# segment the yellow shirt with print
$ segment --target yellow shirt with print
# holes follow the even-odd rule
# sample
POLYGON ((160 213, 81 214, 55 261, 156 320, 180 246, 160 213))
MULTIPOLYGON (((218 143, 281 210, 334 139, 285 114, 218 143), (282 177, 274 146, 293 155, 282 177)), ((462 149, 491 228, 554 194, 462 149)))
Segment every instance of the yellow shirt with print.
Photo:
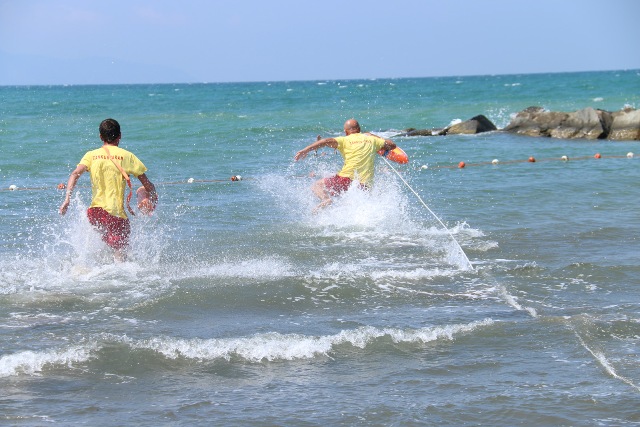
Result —
MULTIPOLYGON (((106 151, 102 148, 87 152, 83 157, 80 163, 86 166, 90 174, 92 186, 92 201, 90 207, 99 207, 105 209, 110 215, 122 218, 127 218, 124 207, 124 197, 127 185, 123 176, 120 171, 108 156, 106 151)), ((121 166, 128 175, 137 177, 147 171, 145 165, 132 153, 119 147, 113 146, 108 146, 109 153, 121 166)))
POLYGON ((385 141, 384 139, 367 134, 361 133, 340 137, 333 138, 338 142, 338 149, 345 161, 342 169, 338 172, 338 176, 347 177, 353 180, 357 178, 362 184, 369 185, 373 184, 375 162, 375 158, 377 151, 384 147, 385 141))

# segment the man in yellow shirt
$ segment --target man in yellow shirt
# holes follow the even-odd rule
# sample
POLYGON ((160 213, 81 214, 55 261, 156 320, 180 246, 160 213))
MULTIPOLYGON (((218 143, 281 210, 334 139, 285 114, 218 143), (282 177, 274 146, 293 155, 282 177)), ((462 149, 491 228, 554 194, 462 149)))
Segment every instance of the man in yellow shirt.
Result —
MULTIPOLYGON (((59 209, 60 215, 65 215, 70 203, 70 198, 78 180, 84 172, 89 171, 92 185, 92 201, 87 213, 90 223, 100 231, 104 242, 115 250, 115 260, 124 260, 123 250, 127 247, 130 233, 130 224, 124 208, 124 197, 127 183, 131 187, 128 175, 133 175, 137 177, 149 194, 149 198, 155 207, 157 200, 157 194, 154 186, 145 174, 147 168, 134 154, 118 146, 121 138, 120 124, 115 119, 106 119, 100 124, 99 133, 104 146, 86 153, 68 179, 66 197, 59 209)), ((133 215, 130 207, 127 199, 127 206, 133 215)))
POLYGON ((354 180, 358 180, 363 188, 369 188, 373 185, 375 160, 376 154, 380 149, 389 150, 396 148, 396 144, 390 140, 379 137, 370 133, 361 133, 360 124, 354 119, 345 121, 344 128, 345 136, 341 137, 320 139, 296 153, 293 159, 297 161, 306 157, 309 152, 327 146, 339 150, 344 160, 343 167, 335 176, 318 180, 312 187, 312 191, 321 201, 316 210, 329 205, 332 201, 331 197, 346 191, 354 180))

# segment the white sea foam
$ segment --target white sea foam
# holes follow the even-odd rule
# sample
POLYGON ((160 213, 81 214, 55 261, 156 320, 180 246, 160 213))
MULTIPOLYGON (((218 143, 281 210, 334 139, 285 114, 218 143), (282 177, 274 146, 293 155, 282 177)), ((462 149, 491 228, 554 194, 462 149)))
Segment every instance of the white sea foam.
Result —
POLYGON ((404 330, 393 328, 362 327, 354 330, 344 330, 334 335, 318 336, 308 336, 297 334, 282 334, 274 332, 239 338, 213 339, 179 339, 167 337, 138 341, 127 340, 132 348, 153 350, 170 359, 182 358, 202 360, 230 359, 237 357, 252 362, 306 359, 324 356, 331 357, 338 351, 337 347, 346 344, 362 349, 386 337, 397 343, 422 344, 438 340, 454 340, 456 335, 467 333, 479 328, 494 324, 491 318, 466 324, 429 327, 412 330, 404 330))
POLYGON ((446 277, 454 277, 460 274, 459 270, 449 269, 437 267, 432 268, 434 269, 416 268, 408 270, 404 269, 395 269, 379 270, 371 273, 371 277, 376 280, 387 279, 402 280, 419 281, 430 280, 446 277))
POLYGON ((0 328, 14 329, 29 328, 34 326, 49 325, 51 324, 58 325, 66 323, 70 320, 70 316, 63 316, 46 313, 40 313, 34 314, 19 312, 21 313, 11 313, 6 323, 0 324, 0 328))
POLYGON ((234 262, 224 262, 179 273, 178 278, 197 277, 232 277, 241 278, 264 279, 287 277, 295 275, 293 266, 283 258, 275 256, 256 259, 239 260, 234 262))
POLYGON ((58 260, 47 258, 37 258, 25 259, 18 263, 10 263, 1 266, 0 279, 0 295, 20 295, 24 298, 36 298, 40 299, 47 294, 51 294, 53 298, 60 298, 63 294, 90 295, 98 291, 104 291, 125 290, 138 287, 144 288, 152 284, 156 286, 163 281, 154 268, 146 268, 134 262, 115 263, 111 262, 106 264, 86 263, 81 260, 58 260))
POLYGON ((459 276, 459 269, 447 268, 443 266, 434 266, 431 268, 410 266, 412 268, 406 268, 406 266, 397 266, 386 268, 378 266, 374 270, 373 266, 379 262, 374 259, 370 260, 361 260, 355 263, 335 262, 328 263, 320 268, 311 270, 305 273, 305 278, 313 280, 327 280, 336 281, 349 280, 361 282, 363 280, 368 278, 373 280, 377 283, 389 281, 430 281, 438 278, 459 276))
POLYGON ((101 345, 97 342, 114 342, 127 345, 134 350, 152 350, 169 359, 185 358, 206 361, 219 359, 230 360, 236 357, 250 362, 306 360, 318 357, 333 357, 342 345, 349 345, 362 349, 386 338, 397 344, 403 343, 420 345, 439 340, 454 340, 457 335, 469 333, 477 329, 492 325, 494 321, 489 319, 464 324, 438 326, 416 329, 381 328, 366 326, 351 330, 344 330, 334 335, 310 336, 299 334, 283 334, 275 332, 257 334, 249 337, 210 339, 187 339, 167 337, 160 337, 138 340, 125 336, 101 335, 100 339, 83 345, 73 345, 69 347, 39 351, 23 351, 0 356, 0 378, 18 375, 41 375, 45 368, 74 368, 96 357, 101 345))
POLYGON ((488 252, 492 250, 500 248, 498 242, 492 241, 478 241, 478 242, 474 244, 471 248, 475 251, 482 252, 488 252))
POLYGON ((38 374, 47 366, 67 366, 71 367, 75 364, 85 362, 93 357, 93 353, 98 347, 96 343, 83 346, 74 346, 64 349, 55 349, 37 352, 31 351, 24 351, 2 356, 0 358, 0 377, 6 377, 21 374, 33 375, 38 374))

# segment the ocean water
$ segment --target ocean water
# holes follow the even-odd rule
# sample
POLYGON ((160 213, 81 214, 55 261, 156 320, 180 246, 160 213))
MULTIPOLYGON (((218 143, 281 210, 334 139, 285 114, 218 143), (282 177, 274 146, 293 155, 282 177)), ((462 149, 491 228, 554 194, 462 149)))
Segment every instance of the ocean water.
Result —
POLYGON ((320 136, 339 136, 344 120, 355 116, 366 130, 391 137, 408 128, 436 128, 483 113, 501 129, 517 111, 535 105, 555 110, 640 108, 640 70, 614 72, 373 80, 100 86, 0 87, 0 425, 141 425, 361 426, 464 425, 601 426, 640 425, 640 141, 618 142, 529 138, 496 132, 471 136, 394 137, 411 159, 408 165, 389 164, 379 158, 374 190, 366 194, 355 187, 318 215, 311 214, 316 202, 309 188, 315 178, 336 172, 341 158, 329 148, 296 163, 293 154, 320 136), (131 248, 127 262, 116 264, 85 218, 91 194, 87 175, 82 177, 66 217, 56 213, 65 193, 57 189, 87 150, 99 146, 98 125, 107 116, 121 121, 124 146, 144 161, 161 197, 153 217, 134 216, 131 248))

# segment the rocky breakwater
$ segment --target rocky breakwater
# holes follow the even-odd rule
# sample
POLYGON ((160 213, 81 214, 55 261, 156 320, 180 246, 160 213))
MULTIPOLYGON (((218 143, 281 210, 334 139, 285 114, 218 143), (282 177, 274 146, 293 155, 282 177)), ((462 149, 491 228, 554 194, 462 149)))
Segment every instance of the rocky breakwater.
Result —
POLYGON ((594 109, 590 107, 573 112, 560 112, 548 111, 540 107, 530 107, 518 113, 502 131, 530 136, 569 139, 586 139, 591 140, 602 139, 622 141, 627 140, 640 140, 640 110, 628 108, 615 112, 594 109))
POLYGON ((498 130, 496 126, 487 118, 483 115, 478 115, 468 120, 457 123, 444 128, 432 129, 418 129, 412 128, 406 129, 403 133, 397 136, 424 136, 464 134, 474 134, 498 130))
POLYGON ((615 112, 594 109, 590 107, 574 112, 560 112, 548 111, 541 107, 529 107, 515 115, 509 124, 503 129, 499 129, 487 118, 483 115, 476 116, 468 120, 457 123, 441 129, 406 129, 400 136, 434 136, 468 134, 474 134, 492 131, 501 131, 535 137, 547 137, 567 139, 585 139, 590 140, 601 139, 621 141, 630 140, 640 140, 640 110, 628 108, 615 112))

